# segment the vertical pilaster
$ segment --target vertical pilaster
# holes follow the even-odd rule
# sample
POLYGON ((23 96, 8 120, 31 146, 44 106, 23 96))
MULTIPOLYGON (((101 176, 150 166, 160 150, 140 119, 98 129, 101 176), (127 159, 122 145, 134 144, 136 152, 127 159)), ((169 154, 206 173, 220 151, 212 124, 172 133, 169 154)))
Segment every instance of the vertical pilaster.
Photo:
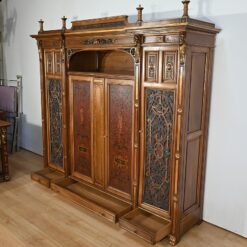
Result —
POLYGON ((175 119, 176 125, 176 135, 174 139, 175 140, 174 144, 175 156, 173 163, 173 181, 171 202, 172 204, 171 216, 172 218, 172 226, 171 233, 169 237, 169 243, 173 246, 177 244, 180 238, 180 222, 181 212, 180 208, 181 204, 180 195, 181 178, 182 168, 182 155, 183 127, 184 105, 184 94, 185 72, 186 46, 185 41, 185 34, 181 32, 180 36, 179 49, 179 75, 177 91, 177 105, 175 115, 176 113, 176 121, 175 119))
POLYGON ((134 36, 135 44, 135 75, 134 102, 134 150, 134 154, 133 185, 133 203, 134 207, 137 207, 138 203, 138 189, 139 167, 139 161, 140 139, 140 93, 141 71, 141 60, 143 36, 141 35, 136 35, 134 36))

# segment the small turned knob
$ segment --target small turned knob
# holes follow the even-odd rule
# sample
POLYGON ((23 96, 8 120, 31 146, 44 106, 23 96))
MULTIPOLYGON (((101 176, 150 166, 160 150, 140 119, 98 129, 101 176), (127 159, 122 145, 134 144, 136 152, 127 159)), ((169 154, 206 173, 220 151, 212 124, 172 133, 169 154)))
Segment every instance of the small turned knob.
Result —
POLYGON ((182 2, 184 6, 183 14, 183 18, 184 16, 185 18, 189 17, 188 12, 188 8, 190 1, 191 0, 186 0, 182 1, 182 2))
POLYGON ((62 19, 62 29, 65 30, 66 28, 66 22, 67 18, 64 16, 60 19, 62 19))
POLYGON ((144 8, 140 5, 136 8, 138 12, 137 23, 139 25, 141 25, 143 21, 142 18, 142 12, 144 8))
POLYGON ((40 27, 39 32, 43 32, 44 31, 43 26, 44 22, 41 18, 39 21, 39 23, 40 27))

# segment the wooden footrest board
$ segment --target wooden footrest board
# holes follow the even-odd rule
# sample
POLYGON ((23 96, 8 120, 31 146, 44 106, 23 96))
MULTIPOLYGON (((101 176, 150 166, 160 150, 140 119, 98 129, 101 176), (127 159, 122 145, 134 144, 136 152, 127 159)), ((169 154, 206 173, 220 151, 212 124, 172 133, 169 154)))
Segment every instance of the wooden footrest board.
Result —
POLYGON ((50 186, 51 182, 59 179, 64 178, 64 174, 58 171, 56 171, 47 167, 47 168, 44 169, 36 172, 33 172, 31 175, 31 179, 49 188, 50 188, 50 186))
POLYGON ((152 214, 140 208, 137 208, 121 217, 119 220, 119 224, 122 228, 135 234, 152 244, 154 244, 159 241, 165 237, 170 233, 171 227, 171 222, 162 218, 152 214))
POLYGON ((88 209, 97 214, 102 216, 112 222, 117 222, 118 218, 130 211, 132 208, 131 204, 116 198, 102 191, 85 184, 81 183, 69 178, 65 178, 67 179, 60 180, 51 184, 51 189, 67 197, 76 203, 88 209))

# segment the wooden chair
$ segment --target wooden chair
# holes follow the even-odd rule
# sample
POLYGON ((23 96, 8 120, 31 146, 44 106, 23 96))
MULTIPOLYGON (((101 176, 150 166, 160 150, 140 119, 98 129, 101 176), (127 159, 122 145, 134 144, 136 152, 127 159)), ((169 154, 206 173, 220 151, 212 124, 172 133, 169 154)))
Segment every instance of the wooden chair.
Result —
POLYGON ((20 132, 22 112, 22 76, 17 76, 17 80, 9 80, 1 79, 0 82, 0 111, 3 111, 0 115, 0 119, 6 120, 13 124, 12 125, 11 129, 10 127, 8 133, 8 138, 10 142, 11 146, 11 152, 18 151, 20 146, 20 132))

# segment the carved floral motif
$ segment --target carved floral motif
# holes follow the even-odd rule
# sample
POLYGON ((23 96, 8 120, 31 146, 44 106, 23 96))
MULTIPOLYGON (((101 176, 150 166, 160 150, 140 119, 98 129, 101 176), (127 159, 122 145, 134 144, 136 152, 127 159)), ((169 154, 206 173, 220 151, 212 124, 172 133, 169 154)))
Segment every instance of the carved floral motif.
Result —
POLYGON ((109 38, 107 39, 95 39, 83 40, 80 42, 84 45, 107 45, 115 43, 116 40, 114 39, 109 38))

